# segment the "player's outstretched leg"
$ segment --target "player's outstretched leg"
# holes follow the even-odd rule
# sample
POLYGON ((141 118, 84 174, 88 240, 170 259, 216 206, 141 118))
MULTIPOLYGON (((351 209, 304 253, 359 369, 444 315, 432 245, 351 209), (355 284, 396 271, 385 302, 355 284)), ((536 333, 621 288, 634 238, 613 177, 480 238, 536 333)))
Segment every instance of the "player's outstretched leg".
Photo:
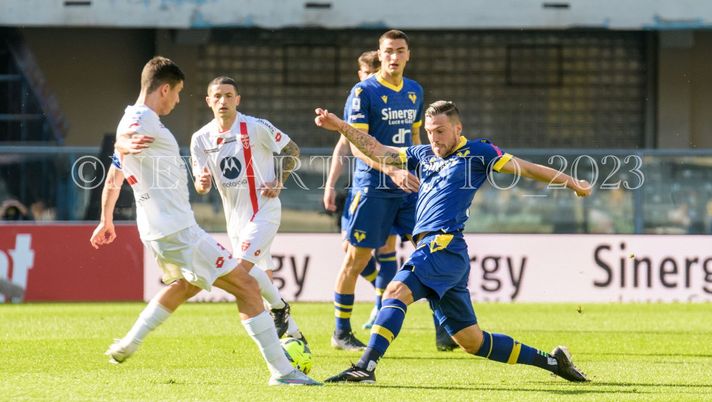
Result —
POLYGON ((511 364, 523 364, 535 366, 544 369, 570 381, 577 382, 584 382, 588 380, 584 373, 574 366, 567 348, 559 346, 550 354, 519 342, 507 335, 481 331, 476 324, 460 331, 454 335, 455 340, 469 353, 499 362, 511 364), (481 344, 477 347, 477 332, 481 333, 481 344))
POLYGON ((247 273, 249 269, 244 265, 249 264, 243 260, 238 267, 215 281, 215 285, 235 296, 243 325, 246 331, 257 345, 271 373, 269 385, 322 385, 295 369, 289 362, 282 348, 275 328, 272 319, 264 309, 257 284, 247 273))
MULTIPOLYGON (((249 275, 255 279, 259 287, 260 294, 269 306, 275 327, 280 338, 287 332, 290 324, 290 306, 282 297, 278 289, 272 282, 269 277, 262 269, 257 266, 253 266, 249 271, 249 275)), ((295 321, 294 326, 297 326, 295 321)))
POLYGON ((325 380, 325 382, 352 382, 375 383, 375 371, 378 360, 383 356, 390 345, 397 336, 402 326, 407 310, 407 305, 400 300, 393 298, 388 298, 383 301, 382 307, 372 328, 369 343, 358 363, 340 373, 325 380))
POLYGON ((123 338, 117 339, 109 347, 105 353, 109 358, 109 362, 116 364, 122 363, 136 352, 145 337, 167 319, 175 309, 191 297, 197 294, 201 289, 181 279, 172 283, 168 286, 162 289, 149 303, 140 314, 133 326, 123 338))

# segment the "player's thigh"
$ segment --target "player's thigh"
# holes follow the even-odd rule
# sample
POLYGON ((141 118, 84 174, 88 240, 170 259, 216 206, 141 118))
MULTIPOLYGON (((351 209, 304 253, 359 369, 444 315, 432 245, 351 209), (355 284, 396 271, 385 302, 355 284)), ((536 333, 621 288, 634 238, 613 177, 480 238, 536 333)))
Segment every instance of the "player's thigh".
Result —
POLYGON ((355 246, 376 249, 382 246, 385 242, 390 233, 400 201, 400 198, 391 198, 371 197, 357 193, 352 201, 353 209, 350 218, 346 227, 346 240, 351 244, 355 246))
POLYGON ((394 220, 393 229, 390 233, 400 235, 404 241, 410 240, 415 226, 416 212, 417 194, 409 194, 404 197, 399 207, 394 220))
POLYGON ((231 258, 229 251, 198 226, 193 226, 155 241, 147 242, 155 253, 156 259, 164 274, 163 279, 165 283, 171 283, 182 278, 192 285, 209 290, 216 279, 232 270, 238 262, 231 258))
POLYGON ((254 264, 259 268, 265 270, 270 270, 274 269, 274 263, 271 257, 271 246, 279 228, 279 222, 259 219, 255 219, 242 227, 236 239, 231 238, 235 256, 239 258, 250 262, 254 264))

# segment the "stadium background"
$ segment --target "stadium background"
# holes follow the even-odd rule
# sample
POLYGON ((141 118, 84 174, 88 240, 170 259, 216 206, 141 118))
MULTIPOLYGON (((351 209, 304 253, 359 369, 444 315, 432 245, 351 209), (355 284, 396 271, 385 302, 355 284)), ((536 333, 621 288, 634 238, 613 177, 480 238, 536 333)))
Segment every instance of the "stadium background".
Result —
MULTIPOLYGON (((125 106, 135 101, 141 67, 154 53, 173 58, 189 77, 179 107, 163 120, 185 147, 192 132, 211 118, 204 101, 205 84, 218 73, 234 76, 242 88, 241 112, 267 118, 290 135, 303 149, 300 183, 290 182, 282 197, 285 212, 281 232, 295 233, 288 243, 276 241, 277 254, 294 264, 278 275, 287 287, 299 285, 299 261, 312 261, 307 283, 321 277, 329 288, 341 250, 324 248, 306 256, 294 254, 312 244, 337 243, 335 219, 321 212, 324 156, 329 155, 337 138, 314 128, 311 116, 316 105, 340 112, 349 89, 357 79, 355 58, 363 51, 373 49, 380 33, 391 27, 404 30, 411 36, 412 59, 405 74, 423 84, 427 102, 442 98, 456 101, 463 112, 467 136, 486 136, 516 155, 570 171, 575 164, 583 179, 598 171, 594 195, 585 200, 535 184, 519 182, 512 190, 482 189, 472 207, 467 232, 482 234, 519 233, 510 248, 526 259, 564 259, 554 251, 516 246, 546 239, 573 239, 567 265, 588 266, 587 288, 560 301, 595 300, 608 272, 596 261, 594 233, 611 248, 610 266, 619 287, 599 300, 711 300, 712 259, 704 245, 712 228, 712 124, 708 112, 712 106, 712 31, 712 6, 702 1, 652 2, 643 0, 587 2, 489 1, 456 2, 392 1, 386 9, 378 2, 198 1, 3 1, 0 5, 0 201, 4 201, 3 213, 12 210, 8 200, 17 200, 26 207, 34 222, 0 224, 0 278, 25 289, 24 300, 137 300, 155 281, 136 236, 124 235, 113 250, 94 252, 85 241, 98 215, 101 169, 90 157, 107 164, 113 130, 125 106), (133 272, 122 293, 99 278, 92 279, 92 291, 71 288, 69 278, 93 266, 109 278, 118 264, 133 272), (55 280, 68 286, 47 286, 55 280)), ((214 192, 208 197, 191 196, 200 225, 218 234, 226 229, 218 195, 214 192)), ((118 205, 116 218, 133 219, 132 198, 127 190, 118 205)), ((503 285, 490 284, 503 294, 472 295, 479 300, 519 300, 503 285)), ((293 293, 296 300, 321 300, 323 296, 293 293)), ((540 275, 558 276, 542 261, 540 275)), ((481 265, 482 275, 495 267, 481 265)))

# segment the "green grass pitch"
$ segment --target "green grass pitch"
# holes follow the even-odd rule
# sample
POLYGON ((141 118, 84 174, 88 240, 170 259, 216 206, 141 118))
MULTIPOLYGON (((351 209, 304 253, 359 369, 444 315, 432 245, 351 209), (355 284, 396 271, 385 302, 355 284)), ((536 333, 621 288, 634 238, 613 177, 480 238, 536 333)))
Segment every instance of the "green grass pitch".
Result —
MULTIPOLYGON (((376 385, 330 385, 322 387, 267 387, 268 372, 257 350, 241 326, 233 304, 192 304, 181 307, 171 318, 148 337, 139 351, 122 365, 110 365, 103 353, 114 338, 125 335, 144 305, 137 303, 117 304, 54 304, 0 305, 0 400, 14 401, 25 400, 136 400, 147 401, 170 400, 394 401, 407 400, 442 401, 486 400, 642 400, 712 400, 712 308, 711 304, 479 304, 475 306, 482 328, 508 334, 520 341, 548 351, 560 343, 569 346, 577 365, 591 377, 591 384, 571 384, 534 367, 504 365, 460 352, 436 352, 432 322, 426 303, 411 305, 403 330, 379 365, 376 385)), ((309 340, 316 361, 311 375, 320 381, 357 361, 360 354, 333 350, 328 343, 333 327, 333 312, 330 303, 294 303, 292 311, 309 340)), ((352 322, 360 328, 370 310, 370 305, 358 304, 352 322)), ((367 332, 358 328, 356 336, 367 342, 367 332)))

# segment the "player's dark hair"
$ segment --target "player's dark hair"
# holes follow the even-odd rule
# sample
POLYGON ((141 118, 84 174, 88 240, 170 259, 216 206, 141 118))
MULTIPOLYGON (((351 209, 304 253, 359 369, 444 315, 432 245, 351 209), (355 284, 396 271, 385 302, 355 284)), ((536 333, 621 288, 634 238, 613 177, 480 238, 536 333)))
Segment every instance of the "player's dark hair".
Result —
POLYGON ((169 59, 161 56, 155 56, 145 64, 142 71, 141 78, 141 89, 146 91, 146 93, 150 93, 154 91, 164 84, 168 83, 172 89, 179 83, 185 81, 185 76, 176 63, 169 59))
POLYGON ((236 96, 237 95, 239 95, 239 90, 236 82, 233 78, 226 76, 219 76, 215 78, 208 84, 207 89, 208 94, 209 94, 210 88, 214 85, 231 85, 234 87, 236 96))
POLYGON ((378 53, 375 49, 371 51, 366 51, 361 54, 358 59, 359 68, 361 64, 368 66, 370 71, 376 71, 380 69, 381 64, 378 58, 378 53))
POLYGON ((379 39, 379 45, 381 44, 383 40, 388 39, 394 40, 401 39, 405 40, 407 46, 409 47, 409 39, 407 35, 403 32, 399 30, 390 30, 382 34, 379 39))
POLYGON ((453 101, 439 100, 430 104, 425 111, 425 117, 432 117, 437 115, 444 114, 452 120, 460 121, 460 113, 457 107, 453 101))

